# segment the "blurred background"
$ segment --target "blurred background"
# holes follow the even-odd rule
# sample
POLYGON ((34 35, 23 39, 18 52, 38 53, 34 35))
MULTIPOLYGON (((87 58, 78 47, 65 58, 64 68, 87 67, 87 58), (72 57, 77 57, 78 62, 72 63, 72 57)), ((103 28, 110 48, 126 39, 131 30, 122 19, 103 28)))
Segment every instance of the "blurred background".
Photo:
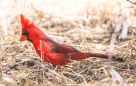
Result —
MULTIPOLYGON (((1 65, 0 72, 1 70, 0 85, 3 86, 9 86, 13 85, 18 86, 31 86, 62 85, 66 85, 79 86, 77 85, 99 86, 103 84, 103 86, 107 85, 116 86, 120 85, 120 83, 129 84, 136 83, 136 68, 135 64, 136 60, 135 47, 136 23, 136 16, 135 18, 136 10, 136 5, 126 0, 0 0, 0 59, 1 65), (110 62, 106 60, 91 58, 78 62, 76 61, 58 70, 53 70, 52 65, 40 59, 36 53, 31 43, 27 41, 22 43, 19 40, 21 33, 20 14, 24 15, 33 22, 39 28, 47 35, 58 42, 68 44, 82 51, 87 52, 91 52, 102 53, 106 54, 110 53, 114 54, 119 57, 125 59, 125 62, 122 63, 118 62, 110 62), (112 74, 110 69, 111 67, 117 71, 112 74), (117 72, 116 76, 112 76, 117 72)), ((135 2, 135 0, 130 1, 135 2)))

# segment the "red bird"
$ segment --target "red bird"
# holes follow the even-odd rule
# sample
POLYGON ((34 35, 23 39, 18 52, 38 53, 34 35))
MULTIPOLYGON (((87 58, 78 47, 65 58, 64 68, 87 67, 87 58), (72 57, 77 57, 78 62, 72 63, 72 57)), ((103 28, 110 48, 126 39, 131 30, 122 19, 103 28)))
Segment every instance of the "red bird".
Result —
MULTIPOLYGON (((43 60, 52 64, 55 66, 59 67, 60 66, 64 66, 71 62, 73 61, 71 60, 81 60, 91 57, 96 57, 101 58, 108 59, 108 55, 106 55, 98 53, 88 53, 82 52, 70 46, 65 44, 61 44, 53 40, 47 36, 38 28, 33 24, 35 23, 30 22, 25 16, 21 14, 20 16, 21 20, 22 30, 22 34, 20 38, 20 41, 24 41, 26 40, 30 41, 33 45, 35 49, 38 54, 43 60)), ((112 59, 118 61, 123 61, 123 59, 122 58, 118 58, 114 56, 112 56, 112 59)))

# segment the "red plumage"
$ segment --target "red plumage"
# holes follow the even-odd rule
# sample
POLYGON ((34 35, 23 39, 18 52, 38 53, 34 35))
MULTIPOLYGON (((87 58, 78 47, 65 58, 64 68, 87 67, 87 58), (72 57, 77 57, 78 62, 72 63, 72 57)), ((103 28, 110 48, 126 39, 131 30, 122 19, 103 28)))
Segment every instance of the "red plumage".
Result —
MULTIPOLYGON (((70 46, 65 44, 61 44, 57 42, 54 41, 47 36, 38 28, 31 22, 21 14, 20 16, 21 20, 22 30, 22 34, 20 38, 20 42, 21 41, 29 40, 33 45, 37 53, 43 60, 52 64, 56 66, 64 66, 69 63, 73 60, 80 60, 85 59, 91 57, 96 57, 108 59, 108 55, 106 55, 98 53, 85 53, 78 50, 70 46)), ((122 58, 118 58, 114 56, 112 56, 112 59, 115 60, 119 61, 123 61, 123 59, 122 58)))

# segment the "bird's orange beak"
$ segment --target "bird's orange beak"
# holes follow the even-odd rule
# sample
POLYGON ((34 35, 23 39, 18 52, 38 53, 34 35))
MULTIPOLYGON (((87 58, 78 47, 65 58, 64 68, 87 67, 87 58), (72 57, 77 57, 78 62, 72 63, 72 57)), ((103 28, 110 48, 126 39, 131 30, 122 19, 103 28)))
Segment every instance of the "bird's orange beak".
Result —
POLYGON ((24 36, 23 34, 20 38, 21 43, 22 42, 28 39, 27 38, 25 35, 24 36))

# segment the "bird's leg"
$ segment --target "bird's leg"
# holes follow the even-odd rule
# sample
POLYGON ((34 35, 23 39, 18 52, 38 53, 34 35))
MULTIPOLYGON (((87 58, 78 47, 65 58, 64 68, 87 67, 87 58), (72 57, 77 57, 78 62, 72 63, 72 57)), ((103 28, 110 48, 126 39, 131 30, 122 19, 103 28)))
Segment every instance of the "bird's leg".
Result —
POLYGON ((58 65, 54 65, 53 63, 53 69, 55 70, 60 69, 60 66, 58 65), (54 69, 54 67, 55 67, 55 68, 54 69))
POLYGON ((57 66, 53 64, 52 69, 55 70, 53 69, 57 66))
POLYGON ((60 69, 60 65, 58 65, 57 64, 56 69, 60 69))

